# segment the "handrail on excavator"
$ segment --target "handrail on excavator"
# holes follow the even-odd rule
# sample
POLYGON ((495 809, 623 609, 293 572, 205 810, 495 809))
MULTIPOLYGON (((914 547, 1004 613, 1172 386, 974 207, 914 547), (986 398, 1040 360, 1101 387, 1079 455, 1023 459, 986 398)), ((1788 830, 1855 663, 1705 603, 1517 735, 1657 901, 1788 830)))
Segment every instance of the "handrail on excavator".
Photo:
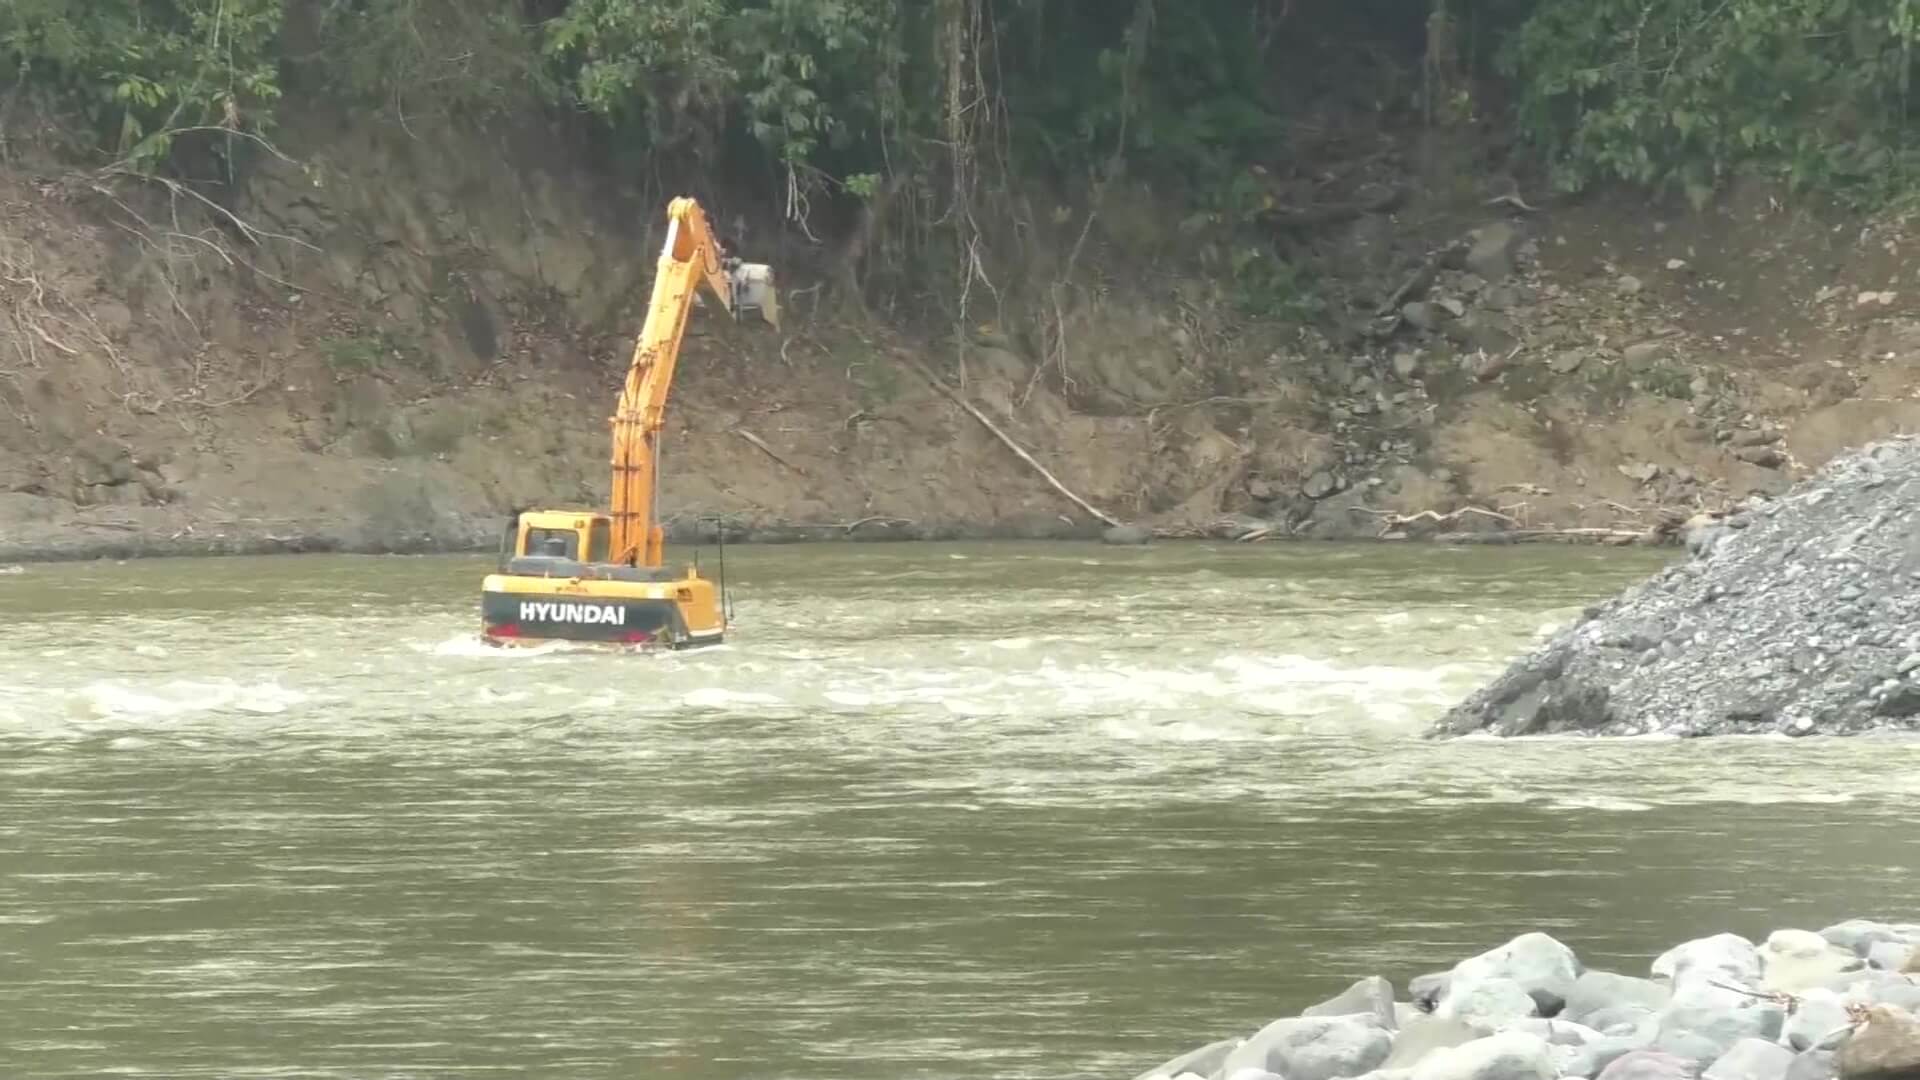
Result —
POLYGON ((771 267, 731 259, 713 235, 705 213, 694 199, 682 197, 673 199, 668 208, 668 226, 644 326, 637 341, 612 424, 611 548, 617 563, 650 567, 663 565, 664 536, 657 517, 659 441, 664 422, 664 411, 691 306, 701 283, 734 318, 750 310, 778 329, 779 319, 777 292, 771 267))

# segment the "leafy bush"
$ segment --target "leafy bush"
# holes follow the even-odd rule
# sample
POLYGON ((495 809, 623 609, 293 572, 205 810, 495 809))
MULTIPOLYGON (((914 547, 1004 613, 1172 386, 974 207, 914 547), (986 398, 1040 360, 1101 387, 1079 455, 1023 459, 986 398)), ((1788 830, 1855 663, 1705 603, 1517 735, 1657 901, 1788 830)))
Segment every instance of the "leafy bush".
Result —
POLYGON ((1698 202, 1732 171, 1745 165, 1774 171, 1796 184, 1870 196, 1884 195, 1913 176, 1914 146, 1909 115, 1915 43, 1920 37, 1920 4, 1912 0, 1545 0, 1510 41, 1502 62, 1521 89, 1520 124, 1552 156, 1560 186, 1572 189, 1606 177, 1684 190, 1698 202))
POLYGON ((279 92, 277 40, 282 18, 282 0, 9 0, 0 6, 0 56, 19 73, 19 80, 55 92, 94 126, 102 146, 135 168, 153 168, 167 159, 182 131, 211 128, 255 132, 269 128, 279 92))

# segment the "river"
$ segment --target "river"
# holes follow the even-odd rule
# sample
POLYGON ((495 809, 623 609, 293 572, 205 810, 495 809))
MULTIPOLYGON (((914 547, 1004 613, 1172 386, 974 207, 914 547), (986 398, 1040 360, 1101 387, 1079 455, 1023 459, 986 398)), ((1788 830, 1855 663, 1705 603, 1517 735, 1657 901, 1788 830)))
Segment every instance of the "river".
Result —
POLYGON ((493 652, 474 643, 479 558, 294 557, 30 566, 0 582, 0 1074, 9 1077, 658 1077, 805 1080, 1130 1077, 1173 1054, 1299 1008, 1371 972, 1403 980, 1535 928, 1559 934, 1591 964, 1642 971, 1651 954, 1689 934, 1822 925, 1853 913, 1913 916, 1920 744, 1884 741, 1422 741, 1420 728, 1553 622, 1655 569, 1667 553, 1372 546, 1168 545, 1147 549, 1005 544, 731 548, 737 626, 727 647, 671 656, 493 652))

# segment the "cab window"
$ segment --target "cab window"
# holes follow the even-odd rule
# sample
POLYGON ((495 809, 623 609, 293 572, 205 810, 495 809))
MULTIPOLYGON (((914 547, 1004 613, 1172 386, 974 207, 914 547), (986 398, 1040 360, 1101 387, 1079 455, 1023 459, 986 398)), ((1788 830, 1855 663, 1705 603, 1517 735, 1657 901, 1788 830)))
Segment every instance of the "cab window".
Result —
POLYGON ((532 528, 527 531, 526 555, 537 557, 553 557, 578 560, 578 535, 570 530, 532 528))
POLYGON ((604 563, 610 560, 610 523, 603 520, 592 521, 590 528, 588 562, 604 563))

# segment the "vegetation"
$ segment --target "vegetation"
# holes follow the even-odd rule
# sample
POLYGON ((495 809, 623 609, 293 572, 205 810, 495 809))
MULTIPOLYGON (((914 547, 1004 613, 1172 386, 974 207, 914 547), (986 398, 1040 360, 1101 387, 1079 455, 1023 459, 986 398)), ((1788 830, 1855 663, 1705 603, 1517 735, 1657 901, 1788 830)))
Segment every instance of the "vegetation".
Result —
MULTIPOLYGON (((1146 184, 1173 198, 1191 231, 1230 231, 1272 205, 1272 190, 1252 167, 1286 162, 1301 101, 1332 95, 1429 125, 1481 118, 1486 88, 1510 91, 1515 123, 1568 189, 1612 180, 1678 188, 1701 199, 1740 168, 1771 170, 1804 186, 1881 199, 1911 187, 1920 158, 1911 111, 1920 0, 1181 0, 440 0, 11 0, 0 7, 0 57, 15 76, 0 88, 0 118, 22 96, 48 97, 82 119, 92 151, 133 170, 176 171, 208 151, 232 165, 271 130, 284 91, 410 123, 424 115, 478 116, 517 103, 576 112, 598 126, 617 163, 694 161, 702 173, 774 193, 799 227, 837 235, 856 279, 876 269, 917 269, 905 278, 942 281, 951 302, 987 286, 979 254, 984 230, 1030 215, 980 212, 983 202, 1041 189, 1064 193, 1069 236, 1117 179, 1146 184)), ((1224 244, 1214 258, 1244 310, 1298 312, 1308 290, 1268 245, 1224 244)))

